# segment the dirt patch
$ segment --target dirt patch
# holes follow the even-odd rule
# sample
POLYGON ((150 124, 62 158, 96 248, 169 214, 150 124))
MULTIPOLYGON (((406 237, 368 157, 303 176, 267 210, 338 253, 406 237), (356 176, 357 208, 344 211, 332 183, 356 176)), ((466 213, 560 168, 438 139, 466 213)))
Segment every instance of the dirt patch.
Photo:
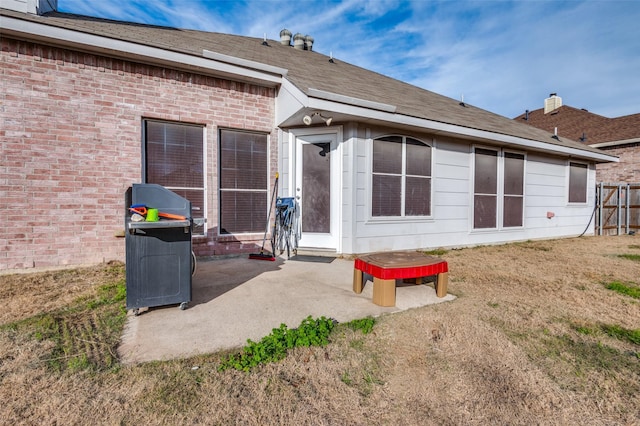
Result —
POLYGON ((122 269, 102 267, 40 274, 0 276, 0 300, 7 308, 0 315, 0 391, 0 415, 8 423, 84 423, 93 418, 108 424, 308 424, 349 425, 372 424, 442 425, 467 424, 640 424, 640 346, 608 335, 603 327, 609 324, 636 331, 640 326, 640 300, 605 288, 613 280, 635 288, 640 286, 640 262, 624 254, 640 254, 640 236, 620 236, 541 241, 449 251, 441 255, 449 262, 450 276, 449 291, 459 297, 455 301, 380 317, 371 334, 339 328, 325 348, 297 348, 283 361, 257 368, 250 373, 216 370, 225 354, 221 353, 174 361, 125 366, 100 372, 53 372, 41 361, 51 344, 20 333, 6 324, 50 310, 62 308, 75 298, 92 294, 97 286, 111 279, 121 279, 122 269))

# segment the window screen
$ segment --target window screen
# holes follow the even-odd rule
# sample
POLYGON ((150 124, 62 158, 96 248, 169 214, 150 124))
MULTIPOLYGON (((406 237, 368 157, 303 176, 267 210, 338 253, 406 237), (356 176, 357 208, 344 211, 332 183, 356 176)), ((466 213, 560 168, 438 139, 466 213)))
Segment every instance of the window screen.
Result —
POLYGON ((570 163, 569 188, 569 203, 586 203, 587 199, 587 182, 588 168, 586 164, 576 163, 570 163))
POLYGON ((255 133, 231 130, 220 130, 220 233, 224 234, 264 232, 266 224, 268 189, 268 138, 266 134, 255 133))
POLYGON ((372 193, 372 216, 376 217, 391 216, 427 216, 431 214, 431 147, 415 139, 399 136, 390 136, 373 140, 372 193))
POLYGON ((496 227, 497 199, 497 177, 498 151, 477 148, 475 152, 474 201, 474 228, 479 229, 496 227))
MULTIPOLYGON (((150 120, 144 120, 143 125, 144 151, 144 178, 146 183, 158 184, 191 201, 193 219, 205 218, 205 189, 203 167, 204 155, 203 126, 198 125, 150 120)), ((202 235, 204 231, 204 225, 194 228, 193 235, 202 235)))
POLYGON ((503 200, 503 227, 518 227, 523 226, 524 180, 524 155, 506 152, 504 154, 504 171, 503 200))

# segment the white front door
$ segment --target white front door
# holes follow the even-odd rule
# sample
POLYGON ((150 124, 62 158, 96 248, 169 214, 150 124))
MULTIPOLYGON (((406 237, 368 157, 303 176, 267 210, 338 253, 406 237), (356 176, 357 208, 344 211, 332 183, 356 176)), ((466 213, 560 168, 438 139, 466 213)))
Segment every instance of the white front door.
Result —
POLYGON ((296 166, 295 195, 300 207, 300 215, 301 237, 299 243, 299 247, 314 248, 338 249, 338 236, 339 190, 339 157, 337 153, 337 133, 332 133, 298 136, 296 146, 296 166))

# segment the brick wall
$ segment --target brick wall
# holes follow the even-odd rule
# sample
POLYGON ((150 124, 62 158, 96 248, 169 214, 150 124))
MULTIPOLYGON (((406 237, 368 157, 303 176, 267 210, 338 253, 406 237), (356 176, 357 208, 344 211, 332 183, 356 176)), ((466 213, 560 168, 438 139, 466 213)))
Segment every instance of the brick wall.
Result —
POLYGON ((200 256, 251 250, 261 241, 262 235, 243 238, 217 238, 217 128, 222 127, 255 130, 270 133, 272 171, 277 163, 277 135, 273 126, 275 90, 262 87, 14 40, 2 37, 0 60, 1 91, 0 96, 0 200, 0 270, 87 264, 124 259, 125 250, 123 234, 124 194, 127 187, 141 180, 141 124, 144 117, 206 125, 206 150, 209 236, 194 240, 194 248, 200 256))
POLYGON ((608 183, 640 183, 640 143, 636 143, 610 149, 606 148, 602 148, 608 154, 614 155, 619 157, 619 163, 605 163, 597 165, 597 181, 608 183))

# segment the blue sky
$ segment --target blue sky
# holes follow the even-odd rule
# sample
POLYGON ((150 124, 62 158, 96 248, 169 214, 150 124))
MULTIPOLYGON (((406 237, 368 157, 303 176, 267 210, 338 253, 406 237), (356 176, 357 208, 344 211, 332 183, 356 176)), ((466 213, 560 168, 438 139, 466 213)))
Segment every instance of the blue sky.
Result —
POLYGON ((528 110, 542 109, 544 99, 551 93, 558 93, 564 104, 609 117, 640 113, 640 0, 567 1, 555 0, 485 1, 317 0, 240 0, 58 0, 59 11, 126 21, 259 37, 278 40, 281 28, 314 36, 316 51, 456 99, 463 97, 466 103, 512 118, 528 110))

